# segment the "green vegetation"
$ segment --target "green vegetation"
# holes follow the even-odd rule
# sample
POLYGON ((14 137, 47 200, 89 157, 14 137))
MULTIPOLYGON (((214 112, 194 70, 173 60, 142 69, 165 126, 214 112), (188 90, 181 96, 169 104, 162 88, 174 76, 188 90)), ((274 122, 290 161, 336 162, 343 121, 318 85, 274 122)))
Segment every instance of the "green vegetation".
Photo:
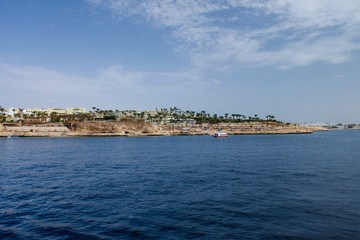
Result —
POLYGON ((242 114, 233 114, 225 113, 222 117, 222 115, 215 114, 211 115, 204 110, 197 112, 188 110, 184 111, 179 108, 175 107, 157 109, 153 111, 127 110, 123 111, 117 110, 102 110, 96 107, 92 107, 93 111, 88 114, 94 114, 94 120, 113 120, 128 121, 141 121, 161 123, 169 123, 188 122, 200 124, 205 123, 225 123, 256 122, 278 122, 273 115, 267 115, 266 119, 262 119, 256 114, 253 116, 246 116, 242 114))
POLYGON ((0 107, 0 122, 5 122, 6 121, 5 110, 1 105, 0 107))
POLYGON ((110 116, 106 116, 105 115, 104 120, 112 120, 116 121, 117 120, 116 116, 112 115, 110 116))
POLYGON ((273 115, 267 115, 265 119, 261 119, 256 113, 252 116, 246 116, 242 114, 234 113, 225 113, 224 115, 212 114, 212 115, 203 110, 199 112, 187 110, 184 111, 177 107, 163 108, 150 111, 130 110, 102 110, 97 107, 92 107, 92 111, 87 113, 71 114, 61 114, 53 112, 49 115, 44 112, 39 112, 25 113, 20 108, 15 114, 13 119, 5 115, 5 109, 0 106, 0 121, 7 121, 35 123, 52 122, 54 123, 59 122, 82 121, 130 121, 164 123, 162 124, 171 123, 190 123, 194 124, 213 123, 229 123, 252 122, 278 122, 273 115))

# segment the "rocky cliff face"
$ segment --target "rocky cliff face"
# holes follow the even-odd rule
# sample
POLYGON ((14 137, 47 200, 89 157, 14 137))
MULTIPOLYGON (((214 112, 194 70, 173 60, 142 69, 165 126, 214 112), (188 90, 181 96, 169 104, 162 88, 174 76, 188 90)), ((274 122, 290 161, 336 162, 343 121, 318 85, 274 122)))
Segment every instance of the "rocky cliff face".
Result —
POLYGON ((158 125, 154 123, 140 122, 115 122, 98 121, 94 122, 74 122, 63 124, 58 124, 54 126, 50 124, 45 124, 33 126, 0 126, 0 136, 18 135, 19 136, 32 136, 55 137, 78 136, 158 136, 181 135, 213 135, 215 131, 222 131, 231 135, 244 134, 275 134, 310 133, 317 129, 305 127, 300 127, 294 124, 287 124, 267 122, 237 123, 205 124, 196 124, 192 125, 188 124, 174 124, 158 125))
POLYGON ((72 133, 87 134, 99 134, 110 135, 112 134, 122 136, 132 136, 155 135, 159 135, 159 130, 155 123, 137 122, 107 122, 103 121, 101 122, 72 122, 69 128, 72 133))
POLYGON ((198 124, 189 126, 185 125, 172 125, 164 126, 164 129, 171 135, 205 135, 203 134, 213 135, 216 131, 220 131, 225 132, 231 135, 252 134, 284 134, 307 133, 313 133, 314 129, 306 127, 301 127, 295 124, 289 124, 270 122, 253 122, 249 123, 245 122, 243 123, 230 123, 208 124, 198 124))

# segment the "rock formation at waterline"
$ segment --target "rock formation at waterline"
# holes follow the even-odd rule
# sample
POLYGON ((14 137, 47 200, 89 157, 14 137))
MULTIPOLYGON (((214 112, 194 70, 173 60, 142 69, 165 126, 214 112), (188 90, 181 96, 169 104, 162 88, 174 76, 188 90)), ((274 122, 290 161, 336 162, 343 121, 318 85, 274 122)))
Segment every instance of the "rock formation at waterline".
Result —
POLYGON ((95 121, 91 122, 77 122, 50 124, 32 125, 22 126, 19 124, 4 124, 0 125, 0 136, 6 137, 14 135, 28 137, 65 137, 88 136, 160 136, 183 135, 213 135, 215 131, 223 131, 230 135, 251 134, 282 134, 311 133, 317 129, 306 127, 301 127, 295 124, 288 124, 272 122, 230 123, 208 124, 160 124, 145 122, 138 122, 124 121, 118 122, 95 121))

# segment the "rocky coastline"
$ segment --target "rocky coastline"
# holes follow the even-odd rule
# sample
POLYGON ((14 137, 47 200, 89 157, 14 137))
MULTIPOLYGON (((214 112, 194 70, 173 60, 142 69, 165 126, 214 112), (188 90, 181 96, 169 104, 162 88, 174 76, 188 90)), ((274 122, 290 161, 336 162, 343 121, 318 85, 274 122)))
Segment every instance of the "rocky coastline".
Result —
POLYGON ((160 124, 145 122, 141 122, 121 121, 117 122, 101 121, 85 122, 53 123, 49 123, 37 125, 5 124, 0 124, 0 137, 14 136, 25 137, 82 137, 91 136, 95 137, 110 136, 136 137, 143 136, 178 136, 183 135, 187 136, 196 135, 213 135, 215 131, 222 131, 232 135, 276 134, 303 134, 312 133, 316 130, 325 130, 325 129, 306 127, 302 127, 295 124, 288 124, 272 122, 230 123, 208 124, 160 124))

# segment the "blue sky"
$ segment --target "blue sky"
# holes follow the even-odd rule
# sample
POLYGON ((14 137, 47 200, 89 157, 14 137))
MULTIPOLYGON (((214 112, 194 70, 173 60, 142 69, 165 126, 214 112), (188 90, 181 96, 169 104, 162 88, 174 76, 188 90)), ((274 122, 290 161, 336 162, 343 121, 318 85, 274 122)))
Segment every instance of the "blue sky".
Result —
POLYGON ((288 122, 329 122, 360 123, 360 83, 359 79, 360 67, 360 2, 356 0, 274 0, 270 1, 258 0, 190 1, 155 0, 143 1, 117 0, 0 0, 0 105, 4 107, 85 107, 89 109, 94 106, 104 109, 151 109, 176 106, 184 110, 205 110, 210 113, 239 113, 264 117, 269 114, 275 115, 277 119, 288 122))

